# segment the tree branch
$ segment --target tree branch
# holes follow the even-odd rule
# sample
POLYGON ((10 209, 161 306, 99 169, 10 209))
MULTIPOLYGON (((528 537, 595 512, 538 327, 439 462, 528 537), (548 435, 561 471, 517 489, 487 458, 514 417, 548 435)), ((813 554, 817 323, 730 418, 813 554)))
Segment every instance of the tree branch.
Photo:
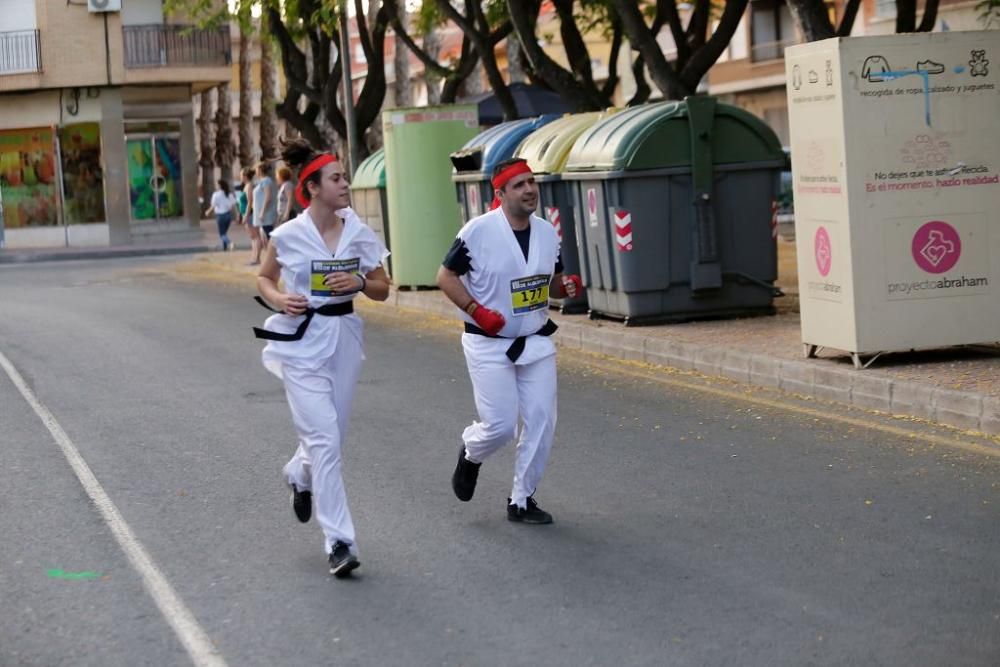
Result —
POLYGON ((588 93, 576 80, 572 73, 562 67, 548 56, 539 45, 535 36, 535 24, 540 6, 540 0, 507 0, 508 11, 525 53, 528 62, 535 76, 541 79, 568 101, 578 111, 599 110, 606 106, 605 100, 588 93))
POLYGON ((858 12, 861 5, 861 0, 848 0, 844 10, 844 13, 835 34, 842 37, 850 36, 858 12))
POLYGON ((681 72, 681 79, 685 87, 692 92, 696 89, 702 78, 715 63, 731 41, 733 35, 737 29, 748 4, 748 0, 726 0, 725 8, 715 31, 705 45, 694 52, 691 58, 681 72))
POLYGON ((924 13, 920 24, 917 28, 917 32, 932 32, 936 23, 939 5, 939 0, 926 0, 924 8, 924 13))
MULTIPOLYGON (((639 51, 643 58, 656 86, 667 98, 673 98, 691 93, 685 86, 667 61, 654 36, 646 25, 638 7, 634 0, 612 0, 614 6, 622 20, 623 27, 630 41, 639 51)), ((747 0, 742 0, 744 7, 747 0)))

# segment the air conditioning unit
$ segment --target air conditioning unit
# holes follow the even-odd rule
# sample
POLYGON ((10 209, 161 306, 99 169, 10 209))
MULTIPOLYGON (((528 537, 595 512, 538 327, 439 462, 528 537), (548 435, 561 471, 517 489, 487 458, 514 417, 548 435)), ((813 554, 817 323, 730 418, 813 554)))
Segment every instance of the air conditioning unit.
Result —
POLYGON ((121 11, 122 5, 122 0, 87 0, 88 11, 92 13, 115 12, 121 11))

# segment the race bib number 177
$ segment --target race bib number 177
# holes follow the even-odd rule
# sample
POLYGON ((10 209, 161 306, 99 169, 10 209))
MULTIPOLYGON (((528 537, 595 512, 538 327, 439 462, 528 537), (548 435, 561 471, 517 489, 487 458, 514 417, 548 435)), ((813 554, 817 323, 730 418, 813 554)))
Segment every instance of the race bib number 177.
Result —
POLYGON ((548 307, 550 275, 537 275, 511 280, 511 301, 512 311, 515 316, 522 315, 548 307))

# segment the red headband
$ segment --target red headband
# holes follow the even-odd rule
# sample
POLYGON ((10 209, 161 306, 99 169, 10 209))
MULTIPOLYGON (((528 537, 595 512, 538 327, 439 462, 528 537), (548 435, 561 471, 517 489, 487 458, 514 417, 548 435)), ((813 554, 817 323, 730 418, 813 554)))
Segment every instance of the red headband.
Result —
MULTIPOLYGON (((522 160, 515 163, 505 168, 492 179, 492 184, 495 190, 500 190, 512 179, 516 176, 527 173, 531 175, 532 171, 527 162, 522 160)), ((494 210, 500 206, 499 196, 495 196, 490 206, 490 210, 494 210)))
POLYGON ((306 199, 303 192, 305 182, 308 177, 328 164, 338 161, 336 156, 329 154, 322 154, 309 163, 301 172, 299 178, 295 191, 295 196, 300 205, 305 208, 309 206, 309 200, 306 199))

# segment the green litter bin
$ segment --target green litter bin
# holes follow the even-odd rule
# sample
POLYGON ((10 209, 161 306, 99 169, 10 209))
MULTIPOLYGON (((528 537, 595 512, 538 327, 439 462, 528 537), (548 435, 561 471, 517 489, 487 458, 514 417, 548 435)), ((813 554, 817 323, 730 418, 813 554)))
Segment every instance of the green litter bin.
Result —
POLYGON ((404 288, 435 287, 438 267, 453 241, 459 222, 455 205, 449 154, 459 148, 479 132, 476 104, 446 106, 388 110, 383 112, 383 121, 389 237, 392 241, 393 260, 392 267, 394 284, 404 288))
MULTIPOLYGON (((391 251, 391 245, 388 224, 388 209, 386 189, 385 160, 384 149, 379 149, 359 164, 351 186, 352 206, 363 222, 368 225, 391 251)), ((391 275, 392 255, 388 259, 387 272, 391 275)))
POLYGON ((574 181, 577 228, 580 232, 581 275, 587 288, 591 317, 604 316, 634 324, 702 318, 773 313, 777 267, 776 246, 771 227, 772 203, 778 195, 784 156, 778 139, 768 125, 749 113, 706 96, 692 96, 681 102, 663 102, 626 109, 594 125, 579 137, 570 152, 562 179, 574 181))
MULTIPOLYGON (((563 181, 562 174, 571 148, 580 135, 596 123, 613 114, 616 110, 567 115, 536 130, 521 143, 514 156, 526 159, 534 173, 539 189, 538 213, 554 226, 561 241, 561 252, 565 274, 580 274, 579 239, 574 220, 574 182, 563 181)), ((572 298, 550 299, 551 305, 557 307, 564 313, 582 313, 588 310, 587 298, 585 294, 572 298)))
POLYGON ((550 114, 537 117, 506 122, 487 129, 470 140, 458 151, 451 154, 451 161, 455 169, 452 179, 455 184, 461 219, 461 224, 488 211, 494 195, 492 183, 492 172, 498 164, 513 156, 520 143, 539 128, 557 119, 558 115, 550 114))

